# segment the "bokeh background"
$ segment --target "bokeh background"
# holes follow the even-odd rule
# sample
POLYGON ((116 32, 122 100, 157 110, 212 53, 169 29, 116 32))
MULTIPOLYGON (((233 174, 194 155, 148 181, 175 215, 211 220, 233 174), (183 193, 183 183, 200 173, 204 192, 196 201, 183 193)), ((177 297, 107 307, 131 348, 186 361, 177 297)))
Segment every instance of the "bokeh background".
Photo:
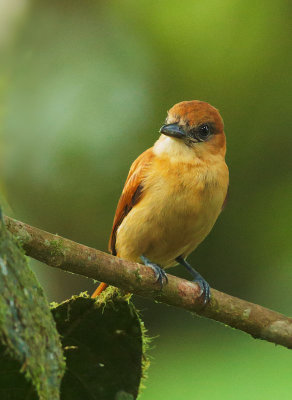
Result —
MULTIPOLYGON (((189 259, 213 286, 220 290, 269 307, 288 315, 292 315, 291 221, 291 29, 291 1, 239 0, 174 1, 134 0, 114 1, 64 0, 36 1, 0 0, 1 171, 12 216, 33 225, 105 251, 117 202, 131 162, 158 138, 158 131, 166 116, 166 112, 173 104, 183 100, 199 99, 207 101, 219 109, 224 119, 228 143, 227 161, 230 168, 230 197, 226 208, 207 239, 189 259)), ((214 399, 290 399, 292 388, 291 372, 292 360, 291 351, 265 342, 256 341, 245 334, 177 309, 135 298, 134 302, 141 311, 150 336, 154 337, 150 351, 151 363, 148 379, 140 400, 193 398, 214 399)), ((32 260, 32 265, 50 300, 61 301, 81 291, 94 289, 94 284, 88 280, 54 270, 32 260)), ((174 274, 188 278, 187 274, 180 267, 172 269, 174 274)))

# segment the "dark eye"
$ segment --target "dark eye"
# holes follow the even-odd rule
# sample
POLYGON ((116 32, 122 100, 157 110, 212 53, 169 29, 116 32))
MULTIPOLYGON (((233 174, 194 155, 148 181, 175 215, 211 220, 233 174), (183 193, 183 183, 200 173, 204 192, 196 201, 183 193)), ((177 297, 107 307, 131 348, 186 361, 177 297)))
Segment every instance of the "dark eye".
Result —
POLYGON ((210 129, 209 125, 205 124, 204 124, 199 127, 198 135, 201 140, 205 140, 210 134, 210 129))

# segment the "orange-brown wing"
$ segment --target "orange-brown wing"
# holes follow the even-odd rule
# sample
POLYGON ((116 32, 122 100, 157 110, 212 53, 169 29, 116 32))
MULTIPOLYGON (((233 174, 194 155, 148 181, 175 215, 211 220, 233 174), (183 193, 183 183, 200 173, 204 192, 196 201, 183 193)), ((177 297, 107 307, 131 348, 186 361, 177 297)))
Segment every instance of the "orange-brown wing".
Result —
POLYGON ((118 228, 122 222, 125 217, 130 211, 141 199, 143 195, 143 181, 146 172, 149 167, 150 166, 154 156, 152 147, 144 152, 135 160, 130 169, 128 176, 126 180, 125 185, 118 203, 115 215, 111 234, 109 242, 109 251, 114 255, 116 255, 116 236, 118 228))

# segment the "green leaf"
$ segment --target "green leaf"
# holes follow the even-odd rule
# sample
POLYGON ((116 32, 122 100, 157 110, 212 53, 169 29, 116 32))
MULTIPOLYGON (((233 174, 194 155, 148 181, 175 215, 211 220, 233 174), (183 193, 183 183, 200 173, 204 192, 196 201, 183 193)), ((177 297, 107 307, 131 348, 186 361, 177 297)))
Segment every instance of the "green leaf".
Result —
POLYGON ((68 400, 134 400, 137 396, 142 374, 143 344, 143 326, 133 305, 128 299, 113 291, 97 300, 92 299, 85 294, 73 297, 54 308, 53 313, 57 324, 57 328, 62 337, 62 341, 67 363, 67 370, 61 385, 61 400, 68 400))
POLYGON ((0 214, 0 396, 1 400, 24 400, 38 399, 45 400, 55 400, 59 399, 60 382, 64 372, 64 363, 61 345, 54 321, 51 314, 50 309, 42 289, 28 265, 26 259, 15 238, 8 232, 0 214))

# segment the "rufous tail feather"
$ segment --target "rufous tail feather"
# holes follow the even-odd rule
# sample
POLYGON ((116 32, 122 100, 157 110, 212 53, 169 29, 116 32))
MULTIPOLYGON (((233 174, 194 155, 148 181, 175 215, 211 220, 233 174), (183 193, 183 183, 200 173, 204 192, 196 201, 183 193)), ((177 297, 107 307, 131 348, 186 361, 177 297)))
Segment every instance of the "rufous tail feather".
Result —
POLYGON ((101 294, 108 286, 106 283, 102 282, 100 284, 94 292, 91 297, 91 298, 95 298, 101 294))

